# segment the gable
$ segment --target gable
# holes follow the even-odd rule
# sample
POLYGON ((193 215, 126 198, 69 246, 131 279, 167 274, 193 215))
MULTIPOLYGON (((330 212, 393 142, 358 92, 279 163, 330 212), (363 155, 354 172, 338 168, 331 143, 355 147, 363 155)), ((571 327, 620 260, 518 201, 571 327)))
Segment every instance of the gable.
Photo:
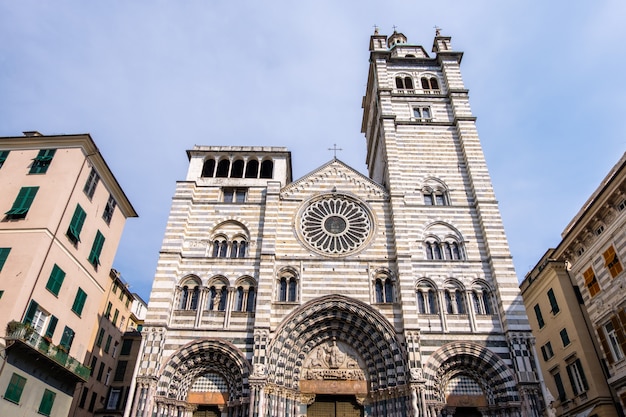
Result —
POLYGON ((387 199, 388 195, 387 191, 380 185, 337 159, 334 159, 324 165, 308 174, 284 187, 281 191, 281 197, 289 199, 293 198, 299 200, 308 198, 312 195, 322 193, 334 191, 353 194, 365 200, 374 199, 387 199))

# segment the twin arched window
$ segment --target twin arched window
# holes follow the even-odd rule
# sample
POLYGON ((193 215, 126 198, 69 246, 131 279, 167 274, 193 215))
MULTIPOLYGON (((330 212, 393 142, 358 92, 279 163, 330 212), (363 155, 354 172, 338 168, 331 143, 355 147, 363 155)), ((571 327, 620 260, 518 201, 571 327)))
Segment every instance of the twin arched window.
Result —
POLYGON ((433 92, 433 93, 439 90, 439 85, 436 77, 430 76, 425 76, 420 78, 422 89, 426 92, 433 92))
POLYGON ((418 310, 420 314, 438 314, 438 301, 437 293, 434 287, 430 283, 424 282, 418 286, 417 291, 417 296, 418 310))
POLYGON ((278 281, 278 298, 277 296, 279 302, 296 302, 298 299, 298 281, 295 274, 289 273, 281 274, 281 275, 278 281))
MULTIPOLYGON (((439 293, 435 286, 429 281, 423 280, 417 284, 416 291, 418 311, 421 314, 438 314, 438 305, 439 293)), ((446 287, 442 292, 444 305, 444 311, 448 314, 468 314, 466 293, 467 291, 454 284, 449 282, 446 287)), ((473 307, 473 312, 478 315, 492 315, 496 313, 493 307, 491 290, 483 284, 477 284, 478 286, 470 290, 469 293, 473 307)))
POLYGON ((489 315, 494 314, 490 291, 486 288, 481 288, 472 290, 472 300, 474 307, 474 311, 476 314, 489 315))
MULTIPOLYGON (((226 311, 229 304, 229 292, 227 284, 220 279, 213 282, 209 288, 203 287, 193 279, 187 279, 181 287, 178 287, 178 300, 175 307, 179 310, 197 310, 200 308, 204 308, 209 311, 226 311), (201 302, 205 306, 200 306, 201 302)), ((256 297, 256 289, 254 284, 248 277, 236 286, 235 296, 230 303, 233 303, 232 308, 233 311, 247 312, 253 312, 255 307, 256 297)))
POLYGON ((198 302, 200 290, 199 285, 195 281, 191 280, 186 282, 180 290, 180 292, 178 308, 182 310, 196 310, 198 306, 198 302))
POLYGON ((391 278, 385 275, 381 275, 376 278, 374 282, 375 296, 375 303, 394 303, 394 284, 391 278))
POLYGON ((445 206, 449 205, 449 200, 447 191, 438 189, 432 190, 434 189, 426 188, 422 192, 424 199, 424 205, 430 205, 445 206))
POLYGON ((413 90, 414 87, 413 84, 412 78, 408 76, 402 77, 399 76, 395 78, 396 88, 400 90, 413 90))
POLYGON ((455 241, 449 241, 439 242, 429 238, 424 244, 426 259, 431 260, 463 260, 464 256, 461 245, 455 241))
POLYGON ((245 160, 240 158, 232 161, 226 158, 217 161, 211 158, 204 161, 201 177, 211 177, 221 178, 254 178, 269 179, 273 178, 273 171, 274 165, 272 159, 265 159, 260 163, 256 158, 252 158, 245 160))
POLYGON ((464 293, 461 289, 457 288, 444 289, 445 304, 446 312, 449 314, 467 314, 467 310, 465 304, 465 297, 464 293))
POLYGON ((227 241, 225 237, 221 236, 215 238, 212 244, 212 257, 217 258, 242 258, 246 256, 247 249, 248 247, 248 243, 244 237, 238 237, 234 238, 231 242, 227 241))

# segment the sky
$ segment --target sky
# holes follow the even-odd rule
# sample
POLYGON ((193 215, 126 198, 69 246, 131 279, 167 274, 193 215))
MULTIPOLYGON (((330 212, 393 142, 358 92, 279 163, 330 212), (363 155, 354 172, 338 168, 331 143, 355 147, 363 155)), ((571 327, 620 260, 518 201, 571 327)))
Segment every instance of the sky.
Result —
POLYGON ((333 144, 343 149, 337 157, 366 175, 364 137, 360 130, 369 58, 368 43, 376 25, 381 34, 392 35, 394 28, 406 35, 409 43, 422 45, 430 52, 437 25, 444 36, 451 36, 453 49, 464 52, 461 67, 517 271, 520 281, 549 248, 558 245, 562 231, 626 149, 626 79, 625 75, 626 4, 623 0, 573 1, 558 0, 498 1, 302 0, 298 1, 210 0, 161 1, 135 0, 86 1, 0 0, 0 136, 15 136, 34 129, 46 135, 90 133, 140 217, 128 220, 113 264, 132 290, 148 300, 176 182, 185 178, 188 162, 185 151, 196 145, 249 145, 286 146, 291 150, 294 180, 331 160, 333 144))

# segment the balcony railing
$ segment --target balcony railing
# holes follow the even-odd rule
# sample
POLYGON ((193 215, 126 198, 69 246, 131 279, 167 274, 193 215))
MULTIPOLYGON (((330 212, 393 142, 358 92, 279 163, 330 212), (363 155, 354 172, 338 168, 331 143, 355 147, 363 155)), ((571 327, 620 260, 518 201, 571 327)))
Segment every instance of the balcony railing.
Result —
POLYGON ((90 369, 82 364, 62 349, 64 348, 53 344, 45 338, 36 333, 31 327, 24 326, 7 332, 6 338, 7 342, 15 341, 19 341, 31 347, 52 360, 61 366, 85 381, 89 379, 90 369))

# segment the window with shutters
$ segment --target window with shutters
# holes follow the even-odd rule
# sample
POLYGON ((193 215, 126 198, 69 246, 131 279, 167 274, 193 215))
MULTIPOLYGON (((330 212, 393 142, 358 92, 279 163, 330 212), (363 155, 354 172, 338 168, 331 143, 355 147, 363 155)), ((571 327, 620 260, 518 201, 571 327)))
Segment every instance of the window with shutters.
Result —
POLYGON ((57 394, 47 389, 45 389, 39 406, 38 413, 46 416, 50 416, 56 395, 57 394))
POLYGON ((1 272, 6 261, 11 250, 11 248, 0 248, 0 270, 1 272))
POLYGON ((63 347, 69 352, 70 349, 74 338, 75 333, 72 329, 67 326, 65 326, 61 340, 59 344, 59 345, 63 347))
POLYGON ((104 350, 105 353, 109 353, 110 348, 112 340, 112 336, 110 335, 108 335, 107 338, 105 345, 104 350))
POLYGON ((613 246, 610 246, 603 254, 604 259, 606 268, 608 269, 610 273, 612 278, 615 278, 618 274, 622 272, 623 268, 613 246))
POLYGON ((558 399, 562 402, 564 402, 567 398, 566 393, 562 379, 560 373, 556 371, 552 373, 552 375, 557 389, 558 399))
POLYGON ((576 359, 569 363, 566 367, 569 379, 573 390, 575 395, 579 395, 587 391, 589 387, 588 386, 585 374, 580 359, 576 359))
POLYGON ((563 328, 560 332, 560 336, 562 341, 563 347, 564 347, 568 346, 571 342, 566 328, 563 328))
POLYGON ((94 168, 92 168, 89 176, 85 185, 83 189, 84 192, 88 197, 90 200, 93 196, 96 188, 100 179, 99 175, 97 173, 94 168))
POLYGON ((0 150, 0 169, 3 166, 10 152, 11 151, 6 150, 2 150, 1 152, 0 150))
POLYGON ((65 272, 59 267, 55 264, 52 269, 51 274, 47 282, 46 287, 50 292, 56 296, 58 296, 61 287, 65 277, 65 272))
POLYGON ((626 350, 626 335, 622 323, 626 320, 626 316, 623 309, 619 314, 619 316, 612 316, 609 321, 596 329, 609 364, 622 360, 624 357, 624 353, 626 350))
POLYGON ((112 195, 109 195, 109 197, 102 216, 103 219, 107 225, 110 224, 113 214, 117 205, 116 201, 112 195))
POLYGON ((538 325, 540 329, 544 327, 546 325, 545 324, 540 307, 537 303, 534 307, 534 310, 538 324, 538 325))
POLYGON ((551 311, 553 315, 556 315, 560 310, 553 289, 549 289, 547 293, 548 298, 551 306, 551 311))
POLYGON ((81 315, 87 298, 87 294, 79 287, 76 294, 71 310, 79 316, 81 315))
POLYGON ((591 266, 583 274, 585 285, 589 292, 591 297, 593 297, 601 291, 596 276, 591 266))
POLYGON ((97 270, 98 265, 100 265, 100 257, 105 239, 101 232, 98 230, 92 246, 88 260, 97 270))
POLYGON ((123 381, 125 377, 127 365, 128 365, 128 361, 124 360, 120 360, 117 365, 114 376, 114 381, 123 381))
POLYGON ((105 332, 104 328, 100 328, 99 332, 97 337, 96 344, 98 347, 101 347, 105 332))
POLYGON ((38 191, 39 187, 22 187, 19 192, 13 204, 11 209, 5 213, 8 219, 23 219, 27 214, 38 191))
POLYGON ((37 334, 50 338, 53 336, 58 320, 55 316, 50 314, 39 305, 35 300, 31 300, 27 309, 23 322, 31 326, 37 334))
POLYGON ((133 340, 131 339, 124 339, 122 343, 121 352, 120 350, 120 355, 124 355, 125 356, 130 355, 133 343, 133 340))
POLYGON ((80 234, 86 217, 86 213, 78 203, 77 205, 72 218, 70 224, 66 233, 67 236, 74 245, 78 244, 80 241, 80 234))
POLYGON ((50 165, 56 151, 56 149, 45 149, 39 151, 38 155, 34 158, 29 173, 32 174, 42 174, 46 173, 48 168, 50 165))
POLYGON ((542 347, 541 345, 541 350, 544 361, 548 361, 550 359, 554 356, 553 350, 550 342, 545 343, 542 347))
POLYGON ((21 376, 16 373, 13 373, 10 380, 6 390, 3 398, 9 401, 14 403, 19 404, 20 399, 26 383, 27 379, 21 376))

